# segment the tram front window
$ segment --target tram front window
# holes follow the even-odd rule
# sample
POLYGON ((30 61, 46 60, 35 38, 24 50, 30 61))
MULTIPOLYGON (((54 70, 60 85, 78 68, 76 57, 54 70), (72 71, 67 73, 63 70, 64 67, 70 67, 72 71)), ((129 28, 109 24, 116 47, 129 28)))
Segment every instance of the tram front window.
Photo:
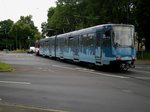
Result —
POLYGON ((113 35, 114 45, 117 46, 133 46, 133 42, 134 38, 133 40, 134 31, 134 27, 132 26, 125 26, 121 25, 123 26, 113 26, 113 35))

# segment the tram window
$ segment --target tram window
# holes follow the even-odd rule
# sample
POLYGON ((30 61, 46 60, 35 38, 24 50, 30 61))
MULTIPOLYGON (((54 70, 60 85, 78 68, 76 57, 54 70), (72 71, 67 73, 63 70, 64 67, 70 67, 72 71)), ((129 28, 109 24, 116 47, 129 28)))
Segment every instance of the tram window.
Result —
POLYGON ((101 44, 101 32, 97 32, 96 35, 96 46, 100 46, 101 44))
POLYGON ((59 43, 61 49, 62 46, 62 41, 61 37, 59 43))
POLYGON ((85 48, 87 45, 87 35, 83 35, 82 38, 82 44, 85 48))
POLYGON ((88 42, 89 40, 89 46, 94 46, 94 34, 92 33, 93 34, 88 34, 88 40, 89 38, 88 42))
POLYGON ((84 35, 80 35, 79 38, 79 47, 81 48, 80 51, 83 47, 82 40, 83 36, 84 35))
POLYGON ((64 46, 64 38, 62 38, 64 37, 60 38, 60 47, 63 48, 64 46))
POLYGON ((52 48, 54 45, 54 39, 52 39, 51 42, 52 46, 51 44, 52 48))
POLYGON ((48 48, 48 41, 45 42, 45 47, 48 48))
POLYGON ((58 46, 58 38, 56 38, 56 46, 58 46))
POLYGON ((60 40, 59 37, 57 43, 58 47, 60 47, 60 40))
POLYGON ((104 35, 105 35, 106 38, 110 38, 111 34, 111 33, 110 29, 109 31, 106 31, 104 35))
POLYGON ((64 38, 65 44, 64 46, 67 47, 68 43, 67 38, 64 38))
POLYGON ((107 31, 103 34, 103 45, 105 46, 109 46, 111 42, 110 40, 111 34, 111 30, 107 31))
POLYGON ((50 38, 48 41, 48 46, 52 46, 52 40, 50 38))
POLYGON ((58 38, 56 38, 56 48, 58 51, 58 38))
POLYGON ((73 37, 69 37, 68 40, 68 47, 71 47, 73 42, 71 41, 73 41, 73 37))

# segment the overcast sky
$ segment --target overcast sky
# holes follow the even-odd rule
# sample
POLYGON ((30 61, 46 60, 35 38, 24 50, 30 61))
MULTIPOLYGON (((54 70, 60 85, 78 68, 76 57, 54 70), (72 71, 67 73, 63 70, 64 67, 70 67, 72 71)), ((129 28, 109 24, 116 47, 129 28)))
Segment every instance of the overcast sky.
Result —
POLYGON ((40 25, 41 27, 41 23, 47 21, 47 13, 49 8, 53 6, 56 6, 56 3, 54 3, 58 0, 0 0, 0 21, 6 20, 9 19, 13 20, 15 22, 19 20, 20 18, 20 16, 24 16, 31 15, 33 16, 32 20, 34 21, 35 26, 37 26, 39 30, 41 30, 40 25))

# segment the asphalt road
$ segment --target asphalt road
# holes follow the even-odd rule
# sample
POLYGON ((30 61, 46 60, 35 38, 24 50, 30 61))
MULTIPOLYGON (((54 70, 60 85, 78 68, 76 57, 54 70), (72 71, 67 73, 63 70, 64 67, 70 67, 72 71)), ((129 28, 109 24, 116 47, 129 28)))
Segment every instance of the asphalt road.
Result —
POLYGON ((12 72, 0 72, 0 103, 6 103, 23 105, 48 109, 52 109, 57 110, 71 112, 150 112, 150 65, 136 65, 136 69, 132 69, 127 72, 115 72, 91 69, 86 67, 54 60, 46 58, 36 56, 32 54, 14 53, 6 53, 0 52, 0 60, 4 62, 10 63, 16 69, 12 72))

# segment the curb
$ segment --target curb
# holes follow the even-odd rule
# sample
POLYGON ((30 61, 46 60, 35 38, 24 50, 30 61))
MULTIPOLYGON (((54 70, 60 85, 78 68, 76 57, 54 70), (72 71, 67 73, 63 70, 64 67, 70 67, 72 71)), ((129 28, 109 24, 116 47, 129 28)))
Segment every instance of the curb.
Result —
POLYGON ((4 103, 0 103, 0 112, 68 112, 66 111, 59 110, 53 109, 46 109, 34 107, 25 106, 21 105, 12 104, 4 103))

